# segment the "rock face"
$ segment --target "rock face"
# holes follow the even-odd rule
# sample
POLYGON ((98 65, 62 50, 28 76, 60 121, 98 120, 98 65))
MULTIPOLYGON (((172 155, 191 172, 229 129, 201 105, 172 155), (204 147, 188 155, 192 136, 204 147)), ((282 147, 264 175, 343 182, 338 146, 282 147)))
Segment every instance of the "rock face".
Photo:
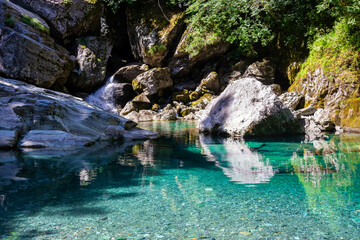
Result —
POLYGON ((0 134, 0 143, 1 147, 10 147, 19 146, 23 148, 58 148, 69 149, 76 147, 89 146, 99 141, 110 141, 128 139, 146 139, 153 133, 134 128, 137 124, 118 116, 102 111, 89 105, 80 99, 70 95, 40 88, 15 80, 0 78, 0 114, 3 116, 0 121, 0 131, 5 134, 0 134))
POLYGON ((147 65, 143 64, 137 64, 135 63, 121 68, 113 75, 114 79, 114 82, 125 83, 132 83, 132 79, 133 80, 139 75, 149 70, 149 68, 147 65))
POLYGON ((275 66, 270 62, 266 60, 261 61, 263 62, 256 62, 250 65, 245 72, 243 76, 244 78, 248 77, 256 79, 264 84, 269 85, 274 83, 275 75, 275 66))
MULTIPOLYGON (((323 69, 319 68, 311 71, 309 70, 305 76, 298 77, 294 84, 290 87, 289 91, 295 91, 305 95, 305 104, 308 105, 312 104, 315 108, 322 108, 329 112, 331 120, 337 125, 351 131, 355 128, 360 129, 360 123, 359 116, 360 110, 360 98, 359 83, 355 81, 354 82, 350 82, 342 76, 331 76, 331 73, 326 73, 323 69)), ((344 76, 346 76, 347 72, 344 72, 344 76)))
POLYGON ((132 82, 134 90, 138 92, 144 92, 144 94, 148 96, 156 94, 162 89, 168 88, 173 86, 173 82, 170 75, 170 71, 169 68, 155 68, 137 76, 132 82))
POLYGON ((215 36, 213 41, 200 47, 193 53, 189 52, 186 48, 189 44, 191 40, 190 41, 191 29, 190 25, 183 35, 169 64, 169 68, 171 69, 171 75, 175 78, 179 78, 184 76, 190 72, 194 66, 205 62, 215 58, 224 54, 230 48, 230 44, 222 41, 215 36))
POLYGON ((6 0, 0 0, 0 73, 4 76, 11 78, 15 78, 41 87, 50 88, 56 85, 63 86, 67 79, 74 65, 73 59, 70 57, 68 52, 60 46, 56 44, 54 40, 49 35, 49 27, 43 19, 36 15, 6 0))
POLYGON ((175 44, 178 36, 183 31, 184 21, 183 23, 184 12, 180 9, 173 9, 171 10, 166 7, 166 4, 162 4, 161 9, 160 9, 156 0, 144 0, 146 1, 136 2, 128 7, 127 12, 127 25, 129 38, 133 54, 137 60, 139 60, 153 67, 161 67, 163 64, 166 57, 175 44))
POLYGON ((199 126, 199 130, 203 132, 218 133, 224 133, 229 135, 250 136, 278 135, 285 134, 298 134, 302 133, 301 127, 288 108, 286 108, 271 89, 271 87, 265 85, 253 78, 241 78, 227 86, 227 88, 221 93, 219 97, 212 101, 207 107, 204 114, 200 120, 199 126))
POLYGON ((71 36, 80 36, 88 32, 97 32, 100 28, 100 17, 102 12, 101 5, 95 1, 73 0, 69 1, 59 0, 55 0, 51 1, 47 0, 17 0, 25 6, 29 7, 35 12, 48 21, 52 28, 54 28, 59 35, 63 38, 71 36))
POLYGON ((78 75, 68 80, 67 86, 74 91, 90 92, 97 87, 101 86, 104 81, 106 73, 106 66, 112 50, 112 45, 108 39, 101 37, 90 36, 92 37, 81 38, 83 39, 77 39, 78 45, 77 52, 77 60, 79 64, 79 71, 78 75))
POLYGON ((305 100, 303 95, 299 93, 295 92, 286 92, 279 96, 279 98, 287 108, 288 108, 292 111, 294 111, 304 107, 305 100))

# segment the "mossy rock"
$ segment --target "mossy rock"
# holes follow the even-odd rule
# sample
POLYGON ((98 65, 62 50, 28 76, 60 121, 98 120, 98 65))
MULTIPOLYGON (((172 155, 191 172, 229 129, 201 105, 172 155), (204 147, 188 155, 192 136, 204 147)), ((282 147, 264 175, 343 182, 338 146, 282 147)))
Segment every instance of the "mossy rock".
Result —
POLYGON ((141 84, 135 79, 133 80, 132 81, 132 86, 134 90, 134 91, 138 92, 142 92, 143 90, 141 84))
POLYGON ((199 97, 199 93, 196 91, 192 92, 191 92, 189 96, 190 100, 193 101, 197 100, 199 97))
POLYGON ((184 117, 191 113, 192 112, 191 108, 187 108, 185 109, 180 111, 180 114, 183 118, 184 117))
POLYGON ((178 91, 173 93, 172 98, 174 101, 181 102, 185 103, 185 104, 189 102, 190 98, 189 97, 189 91, 186 89, 182 89, 184 90, 178 91))
POLYGON ((157 104, 155 104, 152 106, 152 110, 156 112, 158 112, 160 108, 161 107, 157 104))
POLYGON ((213 96, 212 94, 206 93, 197 100, 191 103, 191 106, 194 107, 196 106, 204 100, 207 99, 205 100, 211 101, 211 100, 213 96))
POLYGON ((359 128, 360 130, 360 98, 356 98, 354 99, 350 99, 345 102, 345 107, 341 110, 340 115, 341 121, 341 125, 350 128, 359 128))

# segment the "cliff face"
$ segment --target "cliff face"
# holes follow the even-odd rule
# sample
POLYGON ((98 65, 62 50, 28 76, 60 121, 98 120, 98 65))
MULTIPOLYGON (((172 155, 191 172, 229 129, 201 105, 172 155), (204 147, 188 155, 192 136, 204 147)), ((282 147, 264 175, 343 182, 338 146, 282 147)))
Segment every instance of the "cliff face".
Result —
POLYGON ((306 105, 312 105, 318 108, 324 108, 330 112, 331 119, 338 125, 350 130, 360 129, 360 110, 359 106, 360 100, 360 67, 359 63, 360 57, 360 50, 355 47, 351 42, 351 37, 344 26, 344 22, 339 22, 333 31, 317 40, 313 45, 308 58, 301 66, 289 90, 302 93, 305 97, 306 105))

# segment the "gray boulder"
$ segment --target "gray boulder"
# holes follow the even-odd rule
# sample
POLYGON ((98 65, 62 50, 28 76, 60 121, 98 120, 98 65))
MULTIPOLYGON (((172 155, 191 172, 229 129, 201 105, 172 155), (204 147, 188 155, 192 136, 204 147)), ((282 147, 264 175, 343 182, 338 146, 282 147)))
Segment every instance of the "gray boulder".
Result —
POLYGON ((135 64, 128 65, 121 68, 113 75, 113 80, 114 82, 125 83, 132 83, 132 79, 133 80, 139 75, 149 70, 149 68, 147 65, 143 64, 135 64))
POLYGON ((254 63, 249 66, 243 75, 244 78, 254 78, 266 85, 270 85, 274 83, 275 75, 275 67, 272 63, 267 60, 264 60, 260 62, 259 61, 254 63))
POLYGON ((97 1, 87 1, 81 0, 61 1, 37 0, 17 0, 17 1, 30 8, 42 17, 47 20, 53 29, 55 29, 57 34, 62 38, 73 36, 80 36, 86 33, 91 32, 98 32, 100 28, 100 18, 102 13, 102 9, 101 4, 97 1))
POLYGON ((126 139, 146 139, 154 133, 139 130, 135 128, 136 123, 110 113, 104 112, 88 104, 81 99, 65 94, 37 87, 15 80, 0 78, 0 90, 1 94, 0 99, 0 115, 3 116, 0 121, 0 131, 5 134, 0 134, 0 143, 1 147, 10 147, 19 146, 23 148, 43 148, 48 147, 53 148, 70 149, 74 147, 80 147, 89 146, 97 142, 104 141, 120 141, 126 139))
POLYGON ((211 72, 203 79, 202 79, 200 84, 196 89, 196 91, 201 93, 205 92, 218 93, 220 90, 220 83, 218 75, 216 72, 211 72))
POLYGON ((79 69, 78 76, 69 79, 67 83, 68 88, 74 91, 86 92, 90 92, 97 87, 101 86, 104 81, 106 73, 106 68, 107 62, 111 54, 112 46, 111 42, 107 38, 101 37, 91 36, 81 39, 77 39, 78 44, 77 51, 77 60, 79 65, 79 69))
POLYGON ((169 68, 155 68, 139 75, 132 81, 133 89, 138 92, 144 92, 144 94, 148 96, 156 94, 162 89, 168 88, 173 86, 173 82, 170 75, 170 71, 169 68))
POLYGON ((54 40, 49 35, 50 29, 46 22, 37 15, 30 12, 6 0, 0 0, 0 75, 11 78, 15 78, 42 87, 49 88, 57 86, 63 86, 74 66, 74 59, 70 57, 68 51, 56 44, 54 40))
POLYGON ((292 111, 299 110, 297 109, 303 108, 303 104, 305 103, 305 99, 303 95, 301 93, 295 92, 286 92, 279 96, 279 98, 287 108, 288 108, 292 111))
POLYGON ((270 135, 293 134, 298 134, 302 132, 300 124, 293 116, 290 110, 284 106, 270 87, 265 85, 253 78, 242 78, 229 84, 219 97, 214 100, 207 106, 198 126, 201 132, 220 133, 236 136, 259 136, 270 135))

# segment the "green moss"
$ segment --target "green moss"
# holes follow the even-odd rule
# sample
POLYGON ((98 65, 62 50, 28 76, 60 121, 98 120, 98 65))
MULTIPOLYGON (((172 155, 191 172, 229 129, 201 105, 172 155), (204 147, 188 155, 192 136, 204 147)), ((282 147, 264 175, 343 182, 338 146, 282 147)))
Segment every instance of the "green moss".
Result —
POLYGON ((65 5, 69 5, 73 4, 72 0, 63 0, 63 4, 65 5))
POLYGON ((151 47, 148 51, 148 53, 152 56, 156 55, 157 54, 165 52, 167 49, 165 45, 161 44, 159 45, 155 45, 151 47))
POLYGON ((160 108, 161 107, 157 104, 155 104, 152 106, 152 110, 156 112, 158 112, 160 108))
POLYGON ((14 16, 10 14, 6 14, 4 22, 7 27, 13 28, 14 26, 14 16))
POLYGON ((340 114, 341 121, 341 125, 352 128, 360 128, 360 99, 358 98, 353 98, 347 100, 344 105, 345 106, 342 110, 340 114))
POLYGON ((197 100, 191 103, 191 106, 194 107, 204 100, 207 99, 205 100, 211 101, 212 97, 212 95, 208 93, 206 93, 197 100))
POLYGON ((184 117, 191 113, 191 109, 189 108, 185 108, 187 109, 182 110, 180 113, 182 117, 184 117))
POLYGON ((43 25, 38 19, 34 18, 31 17, 25 14, 22 14, 21 18, 22 22, 39 30, 49 35, 50 33, 50 29, 43 25))
POLYGON ((198 99, 199 97, 199 93, 195 91, 191 93, 190 93, 189 97, 191 101, 194 101, 198 99))
POLYGON ((189 91, 186 89, 182 89, 184 90, 174 92, 172 95, 172 98, 174 101, 186 103, 189 102, 189 91))
POLYGON ((135 79, 133 80, 132 81, 132 86, 135 91, 140 92, 142 91, 142 88, 140 83, 135 79))

